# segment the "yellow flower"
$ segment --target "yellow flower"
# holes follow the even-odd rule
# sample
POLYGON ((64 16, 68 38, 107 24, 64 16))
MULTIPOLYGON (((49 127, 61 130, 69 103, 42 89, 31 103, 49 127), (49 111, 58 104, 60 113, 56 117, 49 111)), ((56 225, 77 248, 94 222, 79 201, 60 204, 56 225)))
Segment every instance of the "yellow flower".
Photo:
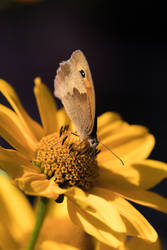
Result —
MULTIPOLYGON (((27 244, 33 228, 35 220, 35 209, 33 209, 28 201, 21 191, 18 190, 15 186, 10 183, 8 179, 0 174, 0 181, 1 185, 0 194, 0 249, 3 250, 9 249, 10 250, 21 250, 26 249, 27 244)), ((79 228, 73 224, 69 218, 66 206, 66 202, 63 203, 63 207, 54 202, 51 202, 48 212, 37 242, 35 250, 89 250, 89 246, 91 243, 91 239, 87 237, 85 233, 79 228)))
POLYGON ((157 184, 167 176, 167 165, 161 162, 152 160, 146 160, 150 153, 154 145, 154 138, 145 127, 134 125, 130 125, 123 121, 119 115, 111 112, 107 112, 98 118, 98 129, 97 134, 99 141, 114 151, 124 162, 125 166, 107 150, 101 146, 102 151, 96 157, 89 147, 87 143, 80 144, 80 138, 68 132, 74 128, 65 113, 64 109, 57 110, 54 99, 45 85, 41 81, 36 77, 34 91, 41 118, 42 126, 31 119, 22 106, 18 97, 14 90, 9 84, 0 79, 0 90, 9 102, 13 109, 12 110, 0 104, 0 134, 15 150, 11 150, 0 148, 0 167, 7 172, 15 184, 27 194, 39 196, 44 196, 61 202, 64 194, 67 198, 68 212, 72 220, 89 234, 93 236, 101 242, 117 249, 122 245, 127 235, 141 238, 149 242, 156 242, 157 238, 157 234, 153 228, 149 223, 127 200, 151 207, 163 212, 167 213, 167 200, 159 195, 147 190, 157 184), (67 130, 67 124, 71 126, 67 130))

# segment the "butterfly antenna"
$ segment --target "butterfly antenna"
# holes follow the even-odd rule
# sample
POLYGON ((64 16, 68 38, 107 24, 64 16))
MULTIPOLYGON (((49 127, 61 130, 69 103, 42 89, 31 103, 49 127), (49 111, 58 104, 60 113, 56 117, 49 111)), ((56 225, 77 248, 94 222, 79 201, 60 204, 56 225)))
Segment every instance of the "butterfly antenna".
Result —
POLYGON ((110 148, 101 142, 98 142, 101 144, 108 150, 120 161, 123 166, 125 165, 122 159, 115 154, 110 148))

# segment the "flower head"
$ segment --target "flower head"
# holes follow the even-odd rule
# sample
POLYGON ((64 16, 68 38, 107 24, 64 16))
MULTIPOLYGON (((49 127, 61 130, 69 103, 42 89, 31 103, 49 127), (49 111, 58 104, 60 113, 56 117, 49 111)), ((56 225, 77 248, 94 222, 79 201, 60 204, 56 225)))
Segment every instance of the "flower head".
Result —
POLYGON ((90 147, 88 142, 82 142, 80 138, 75 135, 67 133, 68 127, 66 126, 60 128, 60 133, 53 133, 49 135, 42 138, 35 153, 35 155, 33 163, 40 168, 42 173, 46 175, 48 179, 52 179, 58 186, 62 188, 66 188, 74 186, 77 186, 87 191, 94 185, 97 179, 98 175, 98 170, 97 165, 95 161, 96 154, 98 153, 98 150, 95 151, 90 147))
POLYGON ((149 222, 126 200, 130 200, 156 209, 166 213, 167 211, 167 200, 164 198, 148 190, 157 184, 167 176, 167 164, 160 162, 146 159, 149 155, 155 143, 154 138, 145 127, 134 125, 130 125, 123 121, 119 115, 111 112, 107 112, 98 118, 98 127, 97 134, 99 141, 114 151, 125 163, 124 168, 120 163, 117 158, 114 158, 110 151, 104 148, 100 151, 93 151, 89 146, 87 142, 81 143, 80 138, 73 133, 73 125, 66 115, 64 109, 57 110, 54 99, 49 91, 39 78, 35 78, 35 84, 34 91, 41 118, 42 126, 31 119, 22 106, 18 97, 14 90, 9 84, 2 80, 0 82, 0 90, 8 100, 14 110, 12 110, 0 104, 0 134, 15 150, 0 148, 0 167, 7 172, 14 183, 27 194, 38 196, 44 196, 62 203, 64 194, 67 198, 68 212, 73 221, 85 230, 88 234, 92 235, 101 242, 116 249, 122 245, 127 235, 139 238, 154 243, 157 239, 157 234, 149 222))

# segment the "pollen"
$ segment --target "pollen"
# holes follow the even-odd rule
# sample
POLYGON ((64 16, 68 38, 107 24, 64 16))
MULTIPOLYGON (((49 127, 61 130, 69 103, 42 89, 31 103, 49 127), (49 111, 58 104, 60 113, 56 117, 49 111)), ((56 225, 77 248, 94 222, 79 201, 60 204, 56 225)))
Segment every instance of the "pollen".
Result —
POLYGON ((59 134, 58 132, 54 133, 42 138, 38 146, 33 163, 41 169, 41 173, 44 173, 48 179, 51 179, 62 188, 68 188, 73 186, 77 186, 86 191, 93 187, 97 180, 98 176, 98 168, 96 162, 96 156, 100 151, 91 147, 87 141, 81 141, 80 137, 73 133, 68 131, 68 126, 61 127, 59 134))

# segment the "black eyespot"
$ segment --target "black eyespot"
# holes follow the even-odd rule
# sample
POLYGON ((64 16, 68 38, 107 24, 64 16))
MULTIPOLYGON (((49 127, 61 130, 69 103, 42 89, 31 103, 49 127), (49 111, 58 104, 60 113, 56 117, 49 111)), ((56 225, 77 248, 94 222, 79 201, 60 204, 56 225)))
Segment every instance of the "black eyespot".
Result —
POLYGON ((85 72, 82 70, 80 70, 81 75, 84 79, 85 77, 85 72))

